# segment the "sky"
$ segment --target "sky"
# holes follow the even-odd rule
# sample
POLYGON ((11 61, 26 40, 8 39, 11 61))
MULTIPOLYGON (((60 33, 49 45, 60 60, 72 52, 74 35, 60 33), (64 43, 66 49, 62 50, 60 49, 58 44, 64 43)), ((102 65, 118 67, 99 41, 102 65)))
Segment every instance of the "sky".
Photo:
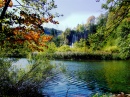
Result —
MULTIPOLYGON (((64 30, 63 31, 67 28, 71 28, 72 29, 78 25, 79 24, 85 24, 87 22, 87 18, 93 15, 93 16, 98 17, 101 13, 105 13, 105 10, 101 9, 101 6, 103 2, 104 4, 105 0, 100 0, 100 2, 96 2, 96 0, 54 0, 56 5, 57 5, 58 8, 54 9, 53 8, 53 12, 60 13, 58 14, 62 14, 65 16, 61 17, 55 18, 55 20, 58 20, 60 24, 55 25, 50 23, 46 24, 44 24, 44 27, 55 28, 60 30, 64 30)), ((11 0, 15 2, 13 3, 16 3, 15 0, 11 0)), ((19 1, 21 0, 17 0, 19 1)))
POLYGON ((63 30, 64 31, 67 27, 72 29, 78 25, 79 24, 85 24, 87 22, 87 18, 93 15, 96 17, 98 17, 100 14, 105 12, 105 10, 101 9, 102 2, 103 3, 105 2, 102 0, 99 1, 101 2, 96 2, 96 0, 55 0, 56 5, 57 3, 58 8, 54 10, 57 12, 64 15, 63 17, 56 18, 56 20, 58 20, 60 24, 58 25, 48 24, 44 25, 48 27, 53 27, 57 29, 63 30))

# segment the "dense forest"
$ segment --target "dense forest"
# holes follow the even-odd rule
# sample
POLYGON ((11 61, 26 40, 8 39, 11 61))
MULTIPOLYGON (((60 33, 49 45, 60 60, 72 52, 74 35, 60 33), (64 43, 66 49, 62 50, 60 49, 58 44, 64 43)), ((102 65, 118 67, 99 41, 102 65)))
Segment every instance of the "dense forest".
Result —
POLYGON ((56 31, 58 30, 51 30, 52 35, 57 37, 55 37, 54 36, 53 41, 57 48, 56 52, 80 52, 78 53, 82 52, 91 53, 89 52, 107 53, 116 54, 116 58, 117 57, 120 59, 129 59, 130 57, 130 10, 129 1, 120 2, 120 1, 116 3, 112 7, 112 5, 110 6, 111 3, 110 0, 108 0, 108 2, 107 3, 102 5, 102 8, 104 8, 108 11, 106 13, 102 14, 101 13, 98 17, 92 16, 85 20, 87 20, 85 24, 78 24, 77 27, 76 27, 72 29, 68 28, 60 34, 56 31))

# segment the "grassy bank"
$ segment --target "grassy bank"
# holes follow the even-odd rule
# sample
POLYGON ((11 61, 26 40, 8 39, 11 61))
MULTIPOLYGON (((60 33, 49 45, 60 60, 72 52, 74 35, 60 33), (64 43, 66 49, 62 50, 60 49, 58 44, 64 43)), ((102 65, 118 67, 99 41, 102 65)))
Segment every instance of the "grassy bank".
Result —
POLYGON ((114 53, 102 52, 89 52, 91 53, 87 52, 85 53, 81 52, 83 53, 79 52, 55 52, 53 56, 54 59, 65 59, 69 60, 67 59, 72 60, 119 60, 122 58, 118 57, 118 53, 114 53))

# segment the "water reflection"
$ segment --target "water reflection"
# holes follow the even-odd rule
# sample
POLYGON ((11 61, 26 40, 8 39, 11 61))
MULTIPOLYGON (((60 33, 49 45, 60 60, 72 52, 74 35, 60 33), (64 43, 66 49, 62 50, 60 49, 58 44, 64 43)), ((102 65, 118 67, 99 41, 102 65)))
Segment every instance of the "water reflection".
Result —
POLYGON ((130 66, 129 62, 119 61, 121 62, 108 62, 104 64, 104 70, 105 78, 107 82, 108 88, 111 88, 109 89, 113 92, 118 92, 122 91, 126 93, 130 93, 130 66))
POLYGON ((64 65, 66 68, 66 72, 57 74, 55 77, 46 84, 43 90, 43 92, 48 94, 52 97, 64 97, 67 95, 70 97, 81 96, 86 97, 94 93, 115 93, 122 92, 126 93, 130 93, 130 65, 130 61, 89 61, 85 62, 67 61, 54 61, 52 62, 57 64, 60 63, 64 63, 64 65))

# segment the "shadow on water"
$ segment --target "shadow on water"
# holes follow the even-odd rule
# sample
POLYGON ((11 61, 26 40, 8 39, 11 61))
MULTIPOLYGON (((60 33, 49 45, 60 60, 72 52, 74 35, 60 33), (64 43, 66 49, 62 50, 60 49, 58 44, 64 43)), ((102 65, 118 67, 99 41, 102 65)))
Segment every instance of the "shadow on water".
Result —
POLYGON ((130 65, 130 61, 85 61, 87 62, 83 61, 52 61, 52 63, 54 63, 58 65, 59 63, 63 63, 64 67, 65 65, 66 72, 61 72, 57 74, 49 81, 47 83, 44 87, 42 91, 47 94, 51 97, 87 97, 93 94, 98 93, 120 93, 118 92, 130 93, 130 65))

